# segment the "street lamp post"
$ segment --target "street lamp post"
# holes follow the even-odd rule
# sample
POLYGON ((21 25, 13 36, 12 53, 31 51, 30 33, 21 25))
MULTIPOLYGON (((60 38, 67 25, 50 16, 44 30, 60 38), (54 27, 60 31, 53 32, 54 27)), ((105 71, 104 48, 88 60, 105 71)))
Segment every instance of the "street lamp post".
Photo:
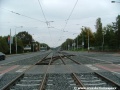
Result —
POLYGON ((88 54, 89 52, 89 29, 88 31, 88 54))
POLYGON ((72 44, 72 48, 74 51, 74 38, 72 44))
POLYGON ((76 46, 75 42, 75 38, 74 41, 74 51, 75 49, 75 44, 76 46))
MULTIPOLYGON (((84 48, 84 42, 83 31, 82 33, 82 52, 84 48)), ((81 27, 82 31, 84 30, 82 29, 81 27)))
POLYGON ((84 49, 84 38, 82 33, 82 52, 84 49))
MULTIPOLYGON (((77 41, 77 50, 78 48, 78 39, 79 35, 78 34, 77 41)), ((75 25, 79 25, 81 24, 77 24, 75 25)))
POLYGON ((103 41, 102 46, 102 50, 103 52, 104 42, 104 32, 103 35, 103 41))
MULTIPOLYGON (((88 32, 88 54, 89 52, 89 48, 90 50, 89 45, 89 29, 88 32)), ((83 26, 81 26, 85 28, 87 27, 83 26)))
POLYGON ((78 34, 77 41, 77 51, 78 49, 78 39, 79 35, 78 34))
MULTIPOLYGON (((79 35, 77 38, 77 47, 76 47, 78 50, 78 39, 79 35)), ((78 33, 74 33, 73 35, 77 34, 78 33)), ((75 44, 75 40, 74 39, 74 44, 75 44)), ((74 46, 74 51, 75 49, 75 45, 74 46)))
POLYGON ((33 44, 33 53, 34 51, 34 42, 33 44))
POLYGON ((16 47, 16 55, 17 53, 17 41, 16 30, 18 28, 22 28, 24 26, 19 26, 21 27, 16 27, 15 30, 15 35, 16 47))
MULTIPOLYGON (((31 45, 32 43, 31 47, 33 44, 33 53, 34 51, 35 41, 36 40, 32 39, 32 41, 31 45)), ((34 35, 34 34, 33 33, 33 35, 34 35)))
MULTIPOLYGON (((82 52, 84 48, 84 41, 83 32, 82 34, 82 52)), ((82 31, 83 31, 81 27, 80 29, 82 31)), ((75 25, 79 25, 81 24, 77 24, 75 25)), ((83 25, 82 27, 84 27, 83 25)))

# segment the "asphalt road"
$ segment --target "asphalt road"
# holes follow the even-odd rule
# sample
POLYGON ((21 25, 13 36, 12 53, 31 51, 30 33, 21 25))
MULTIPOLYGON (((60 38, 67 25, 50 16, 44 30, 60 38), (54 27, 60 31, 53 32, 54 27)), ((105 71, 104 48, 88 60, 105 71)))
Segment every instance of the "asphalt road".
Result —
POLYGON ((20 61, 21 60, 33 57, 39 55, 41 55, 45 53, 46 53, 50 52, 48 51, 44 52, 40 52, 28 53, 18 54, 6 55, 6 59, 5 60, 1 60, 0 63, 0 65, 6 65, 12 62, 20 61))

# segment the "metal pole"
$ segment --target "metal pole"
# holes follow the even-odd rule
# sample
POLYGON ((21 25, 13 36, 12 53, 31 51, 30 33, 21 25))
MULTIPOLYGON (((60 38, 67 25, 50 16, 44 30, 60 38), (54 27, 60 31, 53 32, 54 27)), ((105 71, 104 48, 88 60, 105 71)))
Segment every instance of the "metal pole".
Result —
POLYGON ((73 49, 73 40, 72 42, 72 51, 73 49))
POLYGON ((16 49, 16 55, 17 53, 17 42, 16 31, 17 28, 22 28, 24 26, 19 26, 21 27, 16 27, 15 30, 15 37, 16 49))
POLYGON ((75 39, 74 41, 74 52, 75 50, 75 39))
POLYGON ((104 33, 103 36, 103 41, 102 46, 102 50, 103 52, 104 42, 104 33))
POLYGON ((89 29, 88 31, 88 54, 89 52, 89 29))
POLYGON ((11 28, 10 30, 10 55, 11 53, 11 28))
POLYGON ((83 36, 83 32, 82 34, 82 52, 84 48, 83 36))
MULTIPOLYGON (((84 37, 83 28, 82 29, 82 52, 84 49, 84 37)), ((82 26, 83 27, 85 28, 86 27, 82 26)))
MULTIPOLYGON (((77 37, 77 50, 78 50, 78 37, 77 37)), ((79 35, 78 35, 79 36, 79 35)))
POLYGON ((69 43, 69 41, 67 46, 68 48, 67 50, 69 50, 69 43))
POLYGON ((66 41, 66 51, 68 48, 67 42, 66 41))
POLYGON ((33 53, 34 51, 34 43, 33 45, 33 53))
POLYGON ((16 55, 17 53, 17 40, 16 33, 16 29, 15 31, 15 35, 16 47, 16 55))

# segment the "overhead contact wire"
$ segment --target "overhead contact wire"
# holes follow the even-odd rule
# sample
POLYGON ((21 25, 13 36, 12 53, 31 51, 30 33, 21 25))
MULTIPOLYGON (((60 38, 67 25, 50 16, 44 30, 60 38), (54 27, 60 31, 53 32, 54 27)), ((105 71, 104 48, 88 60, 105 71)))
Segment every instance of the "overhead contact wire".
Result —
POLYGON ((51 34, 48 27, 49 27, 49 22, 47 20, 45 15, 41 4, 39 0, 38 1, 39 5, 41 9, 43 15, 48 29, 50 36, 52 42, 53 42, 52 39, 51 34))
MULTIPOLYGON (((65 24, 63 28, 63 32, 64 32, 65 29, 68 23, 68 21, 69 21, 72 14, 78 2, 78 0, 75 2, 77 3, 75 3, 73 8, 70 14, 67 19, 65 24)), ((62 36, 64 34, 62 32, 62 36)), ((61 37, 59 39, 62 37, 61 35, 61 37)))
POLYGON ((35 18, 24 15, 17 12, 13 11, 3 8, 0 7, 0 8, 10 12, 21 16, 29 18, 35 20, 45 23, 47 22, 45 22, 35 18))

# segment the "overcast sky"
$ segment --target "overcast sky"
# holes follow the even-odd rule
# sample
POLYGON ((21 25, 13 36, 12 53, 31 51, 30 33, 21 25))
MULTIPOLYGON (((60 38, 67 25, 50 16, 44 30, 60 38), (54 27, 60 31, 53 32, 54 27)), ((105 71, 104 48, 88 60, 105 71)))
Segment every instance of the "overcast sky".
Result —
MULTIPOLYGON (((13 35, 15 35, 15 28, 17 33, 23 31, 27 31, 32 35, 35 40, 40 42, 41 43, 46 43, 51 47, 55 47, 60 45, 68 38, 74 38, 81 32, 80 28, 83 26, 86 26, 91 28, 93 32, 95 32, 95 28, 94 26, 97 18, 100 17, 104 26, 113 22, 114 22, 117 15, 120 14, 120 4, 118 3, 111 3, 111 0, 78 0, 78 1, 71 16, 70 15, 70 14, 77 0, 39 0, 40 2, 45 16, 45 18, 44 17, 38 1, 38 0, 4 0, 0 0, 0 36, 5 36, 9 35, 11 28, 12 34, 13 35), (45 22, 47 21, 50 22, 48 26, 47 25, 45 22), (53 28, 48 28, 48 27, 52 27, 53 28), (13 12, 13 13, 11 12, 12 10, 13 12), (69 17, 69 20, 66 19, 68 19, 69 17), (66 23, 67 21, 67 25, 66 23), (65 26, 66 24, 66 28, 65 26), (21 27, 22 25, 22 29, 21 27)), ((120 1, 120 0, 116 0, 119 1, 120 1)))

